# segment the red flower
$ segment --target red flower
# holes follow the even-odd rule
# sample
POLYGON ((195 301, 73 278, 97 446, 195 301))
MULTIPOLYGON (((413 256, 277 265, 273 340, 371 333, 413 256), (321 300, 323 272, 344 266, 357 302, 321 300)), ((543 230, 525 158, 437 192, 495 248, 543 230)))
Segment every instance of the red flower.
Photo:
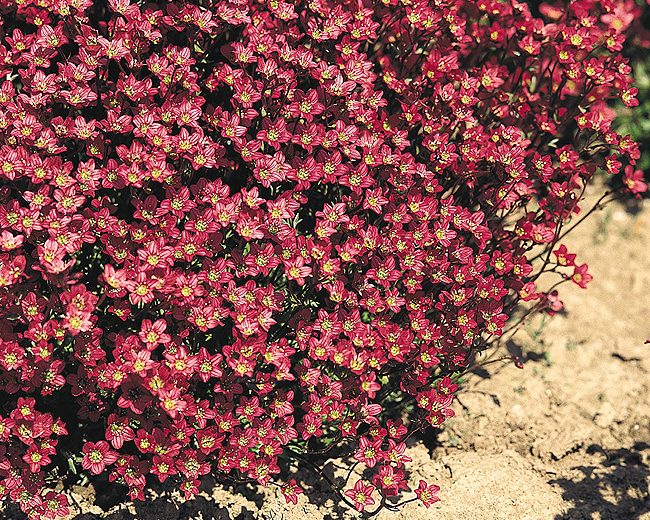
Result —
POLYGON ((119 417, 115 414, 111 414, 108 419, 108 426, 105 435, 107 439, 115 449, 119 449, 123 446, 124 442, 133 440, 135 436, 133 429, 129 425, 129 421, 127 417, 119 417))
POLYGON ((381 439, 373 441, 371 441, 366 437, 364 436, 360 438, 358 448, 354 456, 355 460, 362 462, 368 467, 372 468, 380 461, 384 458, 384 454, 380 448, 381 444, 381 439))
POLYGON ((64 518, 70 514, 68 499, 64 494, 53 491, 48 491, 43 498, 44 517, 49 519, 64 518))
POLYGON ((168 344, 171 340, 171 336, 164 333, 167 325, 164 319, 157 320, 153 323, 149 320, 146 319, 142 321, 141 328, 139 335, 140 339, 145 343, 147 349, 152 350, 156 348, 159 344, 168 344))
POLYGON ((395 468, 389 465, 382 465, 373 479, 373 483, 378 489, 382 489, 383 493, 387 496, 394 496, 399 494, 402 489, 407 490, 408 486, 405 479, 405 474, 403 470, 395 468))
POLYGON ((303 490, 297 485, 295 480, 291 479, 285 484, 280 487, 281 491, 287 503, 297 504, 298 499, 298 495, 303 493, 303 490))
POLYGON ((570 267, 575 265, 574 261, 576 257, 576 254, 569 253, 565 245, 560 245, 557 249, 552 252, 556 256, 558 264, 562 266, 566 266, 570 267))
POLYGON ((366 506, 373 505, 376 501, 372 498, 372 494, 375 488, 371 485, 365 485, 362 480, 358 479, 353 488, 346 490, 344 494, 352 500, 356 509, 363 512, 366 506))
POLYGON ((185 481, 180 485, 180 489, 183 493, 185 499, 188 500, 192 498, 197 495, 198 495, 199 491, 198 487, 201 481, 195 479, 185 481))
POLYGON ((310 276, 313 270, 306 264, 305 259, 299 255, 292 260, 284 263, 286 276, 290 280, 294 280, 301 286, 305 284, 305 278, 310 276))
POLYGON ((42 452, 40 448, 35 445, 31 445, 28 449, 26 453, 22 458, 30 467, 30 471, 33 473, 38 473, 41 467, 49 465, 52 462, 47 453, 42 452))
POLYGON ((437 495, 440 489, 440 487, 436 485, 428 485, 424 480, 420 480, 419 483, 418 488, 415 489, 415 493, 417 497, 423 504, 427 509, 434 503, 439 501, 440 499, 437 495))
POLYGON ((86 442, 83 447, 83 452, 84 456, 82 460, 82 467, 90 471, 92 474, 97 475, 103 472, 106 467, 116 462, 118 458, 117 453, 111 450, 109 444, 103 440, 96 443, 90 442, 86 442))
POLYGON ((586 284, 594 278, 587 272, 588 268, 588 264, 582 264, 582 265, 574 267, 574 271, 571 276, 571 280, 577 285, 582 288, 586 288, 586 284))
POLYGON ((631 165, 625 166, 624 175, 624 179, 623 181, 628 190, 633 194, 638 195, 647 191, 648 187, 644 180, 644 175, 642 170, 638 169, 635 170, 631 165))
MULTIPOLYGON (((65 426, 58 416, 77 417, 80 435, 66 440, 66 449, 83 453, 83 468, 96 475, 110 465, 109 480, 125 485, 129 498, 144 499, 149 474, 163 481, 176 474, 187 498, 197 495, 201 476, 211 472, 268 484, 280 471, 279 460, 295 452, 350 451, 368 472, 346 495, 361 510, 372 503, 375 488, 384 499, 406 490, 406 438, 423 418, 437 428, 450 416, 458 376, 467 371, 475 350, 493 346, 513 313, 557 312, 563 307, 557 291, 542 293, 535 283, 542 272, 584 286, 592 277, 555 238, 581 206, 581 197, 596 171, 624 172, 621 182, 637 198, 648 186, 636 166, 642 152, 629 136, 618 135, 609 102, 618 98, 631 107, 639 101, 623 51, 626 37, 638 28, 641 11, 634 2, 574 1, 570 10, 544 5, 535 13, 516 1, 480 2, 477 9, 420 2, 285 2, 213 1, 209 10, 194 2, 161 2, 147 6, 126 0, 68 2, 3 2, 0 42, 0 192, 0 389, 7 418, 0 417, 1 484, 31 517, 48 518, 67 513, 67 503, 43 488, 50 460, 60 459, 65 426), (400 424, 388 421, 383 399, 402 402, 406 411, 400 424), (100 423, 106 439, 83 444, 100 423)), ((296 503, 299 488, 290 480, 282 489, 288 501, 296 503)), ((426 506, 434 500, 434 486, 417 489, 426 506)))

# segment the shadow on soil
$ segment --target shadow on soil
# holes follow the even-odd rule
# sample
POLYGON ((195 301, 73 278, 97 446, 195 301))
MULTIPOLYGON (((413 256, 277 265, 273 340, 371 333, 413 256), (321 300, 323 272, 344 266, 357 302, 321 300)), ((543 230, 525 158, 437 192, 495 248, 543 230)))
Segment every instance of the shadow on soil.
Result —
MULTIPOLYGON (((95 520, 101 518, 101 520, 198 520, 251 520, 255 518, 254 513, 245 507, 241 507, 241 511, 236 514, 231 513, 227 508, 220 505, 212 499, 199 495, 188 501, 175 501, 169 493, 172 485, 154 484, 150 488, 157 492, 160 496, 143 502, 134 502, 135 514, 125 510, 120 510, 101 516, 90 514, 79 514, 72 520, 95 520)), ((252 487, 242 484, 225 484, 221 486, 231 491, 242 495, 255 504, 258 510, 263 506, 264 497, 252 487)), ((103 509, 108 509, 121 501, 123 495, 119 493, 112 493, 105 502, 99 494, 95 503, 103 509)), ((211 477, 207 476, 202 479, 200 489, 209 495, 217 484, 211 477)))
POLYGON ((593 444, 587 449, 587 453, 601 455, 602 461, 598 466, 576 466, 582 475, 574 479, 558 479, 549 481, 549 483, 559 485, 563 490, 562 498, 573 505, 566 513, 556 516, 554 520, 573 520, 594 518, 597 513, 602 520, 634 520, 650 510, 649 484, 650 480, 650 468, 644 461, 644 452, 650 449, 650 444, 640 442, 629 448, 623 448, 613 451, 604 450, 601 446, 593 444))
POLYGON ((241 513, 235 517, 231 517, 227 509, 219 506, 203 497, 197 497, 192 503, 175 504, 166 497, 162 497, 143 504, 137 504, 135 514, 125 511, 118 511, 102 516, 91 514, 82 514, 75 516, 73 520, 95 520, 99 518, 103 520, 139 520, 143 519, 172 520, 192 519, 211 520, 248 520, 254 518, 251 512, 243 509, 241 513))
MULTIPOLYGON (((101 514, 89 513, 79 513, 70 520, 249 520, 258 518, 252 511, 243 506, 238 514, 233 514, 213 500, 204 497, 199 495, 190 501, 175 501, 169 493, 169 486, 159 484, 152 487, 159 496, 144 502, 123 503, 124 490, 117 486, 102 488, 92 502, 106 512, 101 514), (128 510, 130 503, 133 510, 128 510)), ((258 509, 262 506, 264 497, 251 488, 244 485, 225 485, 225 487, 236 493, 240 493, 253 502, 258 509)), ((6 510, 0 513, 0 520, 27 520, 27 516, 23 513, 13 504, 9 504, 6 510)), ((210 492, 215 484, 210 478, 206 478, 200 489, 210 492)), ((77 497, 84 501, 88 497, 77 497)))

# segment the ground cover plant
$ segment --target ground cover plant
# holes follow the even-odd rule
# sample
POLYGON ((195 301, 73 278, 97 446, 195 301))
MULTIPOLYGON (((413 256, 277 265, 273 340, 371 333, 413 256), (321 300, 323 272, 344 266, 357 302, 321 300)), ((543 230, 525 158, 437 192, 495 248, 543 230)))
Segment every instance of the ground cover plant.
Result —
POLYGON ((341 501, 368 515, 416 498, 428 507, 438 500, 436 483, 410 480, 405 441, 417 431, 444 424, 463 373, 505 333, 532 312, 556 313, 563 307, 556 286, 572 282, 584 288, 592 276, 560 240, 588 212, 580 198, 596 171, 622 176, 626 190, 638 196, 645 190, 636 143, 613 130, 608 100, 618 98, 630 108, 637 104, 629 66, 622 55, 626 30, 639 11, 633 2, 583 0, 530 7, 515 1, 412 0, 128 2, 0 0, 0 469, 0 495, 34 518, 58 518, 71 512, 67 496, 55 486, 82 477, 122 485, 125 499, 144 500, 148 482, 173 482, 187 499, 198 493, 202 476, 279 486, 290 503, 303 491, 291 475, 297 463, 319 471, 323 457, 351 460, 349 478, 341 484, 324 475, 341 501), (536 283, 541 275, 557 279, 544 289, 536 283))

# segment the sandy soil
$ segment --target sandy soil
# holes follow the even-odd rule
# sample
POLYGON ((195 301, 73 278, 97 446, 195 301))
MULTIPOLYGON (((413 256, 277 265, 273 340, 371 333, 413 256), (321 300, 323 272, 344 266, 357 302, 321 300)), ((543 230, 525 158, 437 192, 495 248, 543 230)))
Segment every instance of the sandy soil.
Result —
MULTIPOLYGON (((650 335, 650 201, 646 200, 633 211, 611 204, 576 229, 565 241, 580 253, 578 260, 589 263, 594 279, 587 290, 566 286, 561 294, 569 313, 524 326, 505 347, 524 361, 524 368, 491 365, 490 372, 474 376, 456 406, 458 415, 448 423, 431 452, 421 441, 410 447, 413 480, 423 476, 440 485, 442 501, 428 510, 413 502, 398 513, 382 512, 378 519, 567 520, 589 519, 612 520, 650 520, 650 345, 642 344, 650 335)), ((297 507, 288 507, 274 489, 247 492, 247 496, 208 483, 196 501, 188 503, 163 495, 146 504, 114 506, 108 510, 102 497, 95 497, 92 488, 74 488, 73 496, 80 506, 74 520, 106 519, 179 520, 200 519, 331 520, 356 516, 335 504, 325 486, 317 483, 309 498, 302 497, 297 507)))

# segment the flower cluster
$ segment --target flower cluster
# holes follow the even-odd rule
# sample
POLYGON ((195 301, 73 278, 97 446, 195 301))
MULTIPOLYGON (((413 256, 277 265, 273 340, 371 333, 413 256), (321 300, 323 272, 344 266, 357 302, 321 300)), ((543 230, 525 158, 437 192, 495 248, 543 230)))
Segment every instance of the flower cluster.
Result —
POLYGON ((188 498, 197 493, 202 475, 279 485, 287 501, 296 503, 300 487, 286 476, 295 461, 312 463, 324 454, 347 458, 364 468, 363 478, 337 494, 353 508, 391 507, 409 490, 427 507, 437 501, 438 486, 407 479, 405 440, 418 429, 440 426, 449 415, 459 376, 500 335, 521 303, 536 311, 556 312, 562 307, 554 287, 544 291, 535 282, 542 272, 584 287, 591 277, 560 242, 569 220, 580 212, 581 194, 596 171, 625 172, 625 184, 635 194, 646 189, 634 166, 640 152, 632 140, 613 131, 607 100, 618 96, 628 107, 637 103, 628 65, 620 53, 635 10, 633 1, 588 0, 542 5, 538 14, 516 0, 313 0, 304 2, 229 0, 134 2, 127 0, 0 0, 0 215, 0 498, 9 497, 34 519, 68 515, 67 499, 47 487, 73 470, 121 484, 131 499, 143 499, 148 480, 172 481, 188 498))

